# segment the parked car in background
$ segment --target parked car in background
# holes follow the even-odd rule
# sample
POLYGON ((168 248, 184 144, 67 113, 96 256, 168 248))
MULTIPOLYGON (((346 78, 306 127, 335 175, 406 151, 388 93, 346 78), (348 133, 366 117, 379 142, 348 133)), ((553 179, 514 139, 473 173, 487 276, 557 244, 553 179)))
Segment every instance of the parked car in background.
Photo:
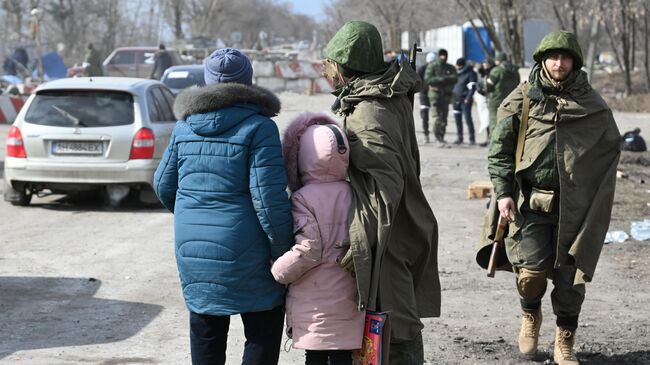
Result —
MULTIPOLYGON (((158 51, 158 47, 121 47, 116 49, 103 61, 104 75, 118 77, 126 77, 149 78, 153 69, 154 63, 154 54, 158 51)), ((167 49, 172 61, 172 65, 179 65, 183 63, 181 58, 179 52, 173 49, 167 49)), ((71 67, 68 72, 68 77, 75 77, 83 75, 83 67, 71 67)))
POLYGON ((180 65, 178 66, 173 66, 167 69, 163 75, 160 81, 170 88, 171 91, 176 95, 185 88, 193 86, 205 86, 204 73, 204 65, 180 65))
POLYGON ((90 78, 65 78, 40 85, 27 101, 9 131, 6 143, 6 155, 4 167, 4 199, 15 205, 28 205, 33 195, 46 191, 54 193, 66 193, 87 190, 105 190, 109 196, 126 195, 131 191, 152 192, 153 174, 169 141, 175 122, 172 110, 174 97, 170 90, 159 81, 130 78, 101 77, 90 78))

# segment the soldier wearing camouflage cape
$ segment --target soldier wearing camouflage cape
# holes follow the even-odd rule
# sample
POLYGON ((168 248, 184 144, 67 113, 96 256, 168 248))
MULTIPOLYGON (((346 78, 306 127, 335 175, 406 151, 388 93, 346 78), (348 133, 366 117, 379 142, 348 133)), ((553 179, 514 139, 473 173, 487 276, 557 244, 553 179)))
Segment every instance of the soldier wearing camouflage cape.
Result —
POLYGON ((420 90, 420 78, 408 62, 384 64, 383 60, 382 41, 379 33, 373 25, 358 21, 345 23, 326 47, 325 75, 335 83, 337 99, 333 110, 343 116, 350 147, 350 162, 348 176, 353 189, 354 199, 350 215, 350 249, 340 264, 355 270, 359 295, 359 309, 390 311, 391 330, 390 365, 422 365, 424 361, 421 318, 440 316, 440 286, 437 268, 437 222, 424 194, 419 180, 420 163, 412 109, 409 93, 420 90))
MULTIPOLYGON (((552 278, 554 288, 551 294, 553 310, 557 318, 554 358, 559 365, 572 365, 579 364, 573 348, 578 320, 585 294, 585 283, 592 280, 609 223, 615 188, 616 168, 620 153, 619 149, 620 135, 610 109, 597 92, 589 85, 586 73, 580 70, 583 61, 581 49, 574 35, 568 32, 562 31, 549 34, 542 40, 534 55, 535 63, 528 82, 517 87, 504 101, 499 109, 497 125, 491 137, 488 166, 499 208, 487 214, 485 231, 487 238, 494 234, 497 216, 507 217, 509 211, 516 213, 516 220, 510 224, 510 237, 506 241, 507 258, 517 273, 517 284, 522 310, 522 324, 519 336, 519 351, 527 355, 535 355, 542 319, 541 300, 546 290, 547 278, 552 278), (516 164, 515 157, 525 92, 529 98, 530 108, 521 161, 516 164)), ((477 259, 481 265, 485 265, 479 253, 477 259)))

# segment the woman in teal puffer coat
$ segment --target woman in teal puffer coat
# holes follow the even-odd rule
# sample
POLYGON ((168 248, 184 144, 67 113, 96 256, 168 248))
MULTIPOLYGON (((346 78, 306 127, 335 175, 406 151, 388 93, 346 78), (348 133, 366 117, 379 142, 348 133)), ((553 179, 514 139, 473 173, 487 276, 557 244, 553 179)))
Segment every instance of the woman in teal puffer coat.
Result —
POLYGON ((235 49, 222 49, 214 52, 205 62, 206 87, 190 89, 178 96, 174 108, 176 116, 180 119, 154 178, 154 190, 165 207, 174 213, 174 223, 176 256, 184 298, 190 313, 190 337, 193 364, 224 364, 227 334, 230 315, 241 314, 244 323, 246 340, 243 364, 277 364, 282 333, 283 320, 284 286, 275 282, 269 265, 293 245, 291 208, 286 191, 287 181, 277 126, 270 118, 280 111, 280 101, 269 91, 252 85, 252 67, 247 57, 235 49))

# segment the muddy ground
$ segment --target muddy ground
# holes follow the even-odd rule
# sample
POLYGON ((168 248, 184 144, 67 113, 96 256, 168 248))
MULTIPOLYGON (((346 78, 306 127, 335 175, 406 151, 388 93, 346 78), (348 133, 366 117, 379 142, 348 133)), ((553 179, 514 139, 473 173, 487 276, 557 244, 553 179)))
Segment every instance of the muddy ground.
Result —
MULTIPOLYGON (((61 196, 36 198, 32 206, 21 209, 0 201, 0 364, 189 364, 188 315, 182 300, 173 253, 172 215, 159 208, 129 202, 118 208, 107 208, 97 199, 71 200, 61 196)), ((543 303, 544 316, 539 355, 535 360, 522 359, 517 355, 516 342, 519 323, 518 302, 513 275, 501 272, 492 280, 474 263, 474 249, 485 209, 485 200, 467 200, 467 186, 473 181, 486 179, 486 149, 477 147, 438 148, 431 144, 421 144, 423 188, 440 224, 439 264, 442 287, 442 318, 424 319, 425 358, 428 364, 536 364, 551 363, 554 320, 548 294, 543 303)), ((650 242, 629 241, 605 246, 593 283, 589 284, 577 336, 579 355, 584 364, 650 364, 650 242)), ((634 155, 624 155, 620 168, 630 176, 618 182, 611 229, 624 229, 629 235, 631 221, 650 217, 650 170, 648 154, 634 155)), ((277 120, 282 127, 301 110, 328 110, 332 97, 285 94, 280 96, 285 107, 277 120)), ((228 364, 239 364, 244 339, 240 319, 233 319, 230 332, 228 364)), ((650 114, 615 114, 621 130, 650 126, 650 114)), ((302 364, 304 355, 299 349, 281 353, 280 364, 302 364)), ((0 126, 0 145, 4 145, 7 126, 0 126)), ((456 131, 451 122, 447 130, 447 139, 452 140, 456 131)))

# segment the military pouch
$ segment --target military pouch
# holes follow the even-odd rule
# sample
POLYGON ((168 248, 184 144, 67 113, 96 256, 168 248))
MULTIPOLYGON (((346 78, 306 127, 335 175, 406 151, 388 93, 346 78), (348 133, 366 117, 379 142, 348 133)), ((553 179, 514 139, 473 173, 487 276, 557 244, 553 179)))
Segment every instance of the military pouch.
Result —
POLYGON ((540 212, 549 213, 553 210, 554 200, 555 195, 554 191, 549 191, 536 188, 533 187, 530 195, 529 204, 531 210, 540 212))

